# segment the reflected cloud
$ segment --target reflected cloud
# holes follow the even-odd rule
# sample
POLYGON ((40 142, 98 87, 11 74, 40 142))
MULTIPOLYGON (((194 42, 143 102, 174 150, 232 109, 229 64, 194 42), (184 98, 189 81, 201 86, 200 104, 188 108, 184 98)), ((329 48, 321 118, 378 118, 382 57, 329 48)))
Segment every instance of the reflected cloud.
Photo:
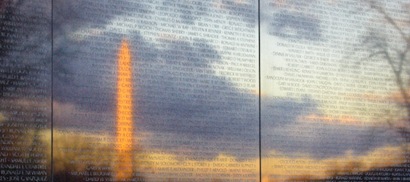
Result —
MULTIPOLYGON (((317 180, 327 178, 336 175, 351 174, 400 164, 404 159, 403 148, 396 146, 388 146, 373 149, 360 155, 356 155, 351 151, 347 151, 338 156, 330 157, 319 159, 306 155, 291 157, 281 152, 275 150, 271 150, 262 157, 262 175, 263 181, 284 181, 295 180, 306 178, 313 180, 317 180)), ((258 169, 259 162, 258 158, 252 158, 245 160, 241 160, 233 156, 222 153, 210 159, 194 159, 184 153, 174 154, 159 150, 159 151, 145 149, 136 147, 134 151, 134 155, 137 174, 133 179, 143 179, 147 181, 168 180, 183 180, 188 181, 193 179, 201 181, 208 180, 257 180, 259 172, 258 169)), ((56 179, 64 178, 64 173, 71 174, 75 174, 70 179, 80 181, 87 179, 92 179, 93 173, 98 174, 108 174, 101 177, 110 179, 115 161, 113 155, 115 155, 114 149, 110 146, 114 139, 112 136, 103 134, 99 135, 87 133, 82 133, 56 130, 55 137, 64 142, 56 143, 54 154, 56 179), (98 159, 86 157, 96 155, 102 156, 98 159), (95 144, 91 146, 84 141, 92 142, 95 144), (73 142, 73 138, 77 141, 83 142, 73 142), (80 153, 83 155, 75 155, 80 153)), ((136 137, 134 141, 139 141, 136 137)))
MULTIPOLYGON (((158 25, 149 26, 143 31, 134 27, 120 32, 125 20, 136 15, 154 14, 151 5, 130 0, 113 3, 107 0, 98 1, 105 9, 94 9, 95 1, 68 1, 56 0, 54 35, 50 35, 41 28, 23 32, 21 36, 29 39, 28 43, 15 45, 16 49, 24 51, 35 43, 35 48, 26 54, 14 53, 1 55, 11 66, 17 60, 27 67, 39 60, 48 60, 48 40, 53 37, 55 46, 53 52, 56 59, 54 70, 55 77, 54 88, 55 93, 54 110, 55 128, 54 143, 56 179, 74 180, 91 179, 96 174, 110 179, 113 175, 116 152, 112 145, 114 136, 116 100, 115 90, 116 78, 120 71, 116 71, 116 53, 120 45, 120 40, 126 35, 130 37, 130 43, 135 47, 133 57, 139 57, 133 63, 137 94, 133 94, 134 104, 141 106, 136 110, 135 123, 137 130, 135 154, 134 160, 145 173, 140 173, 148 180, 162 174, 171 180, 177 180, 180 176, 207 179, 212 176, 217 180, 227 178, 257 180, 258 150, 258 121, 257 95, 239 89, 225 76, 218 75, 212 67, 216 64, 224 65, 218 44, 204 39, 185 39, 174 34, 155 34, 148 31, 158 25), (148 133, 145 138, 139 133, 148 133)), ((263 116, 264 152, 273 156, 265 159, 269 164, 275 164, 271 175, 288 178, 296 174, 315 177, 337 174, 353 169, 358 171, 395 164, 402 160, 400 149, 388 145, 399 145, 394 139, 399 137, 385 128, 359 124, 361 119, 348 116, 329 117, 320 112, 321 108, 313 99, 306 97, 300 100, 281 98, 267 98, 263 116), (377 162, 368 156, 378 156, 377 162), (329 166, 326 172, 322 166, 329 166)), ((283 38, 292 38, 316 41, 322 38, 320 19, 304 13, 282 10, 272 15, 270 33, 283 38)), ((255 25, 255 5, 241 0, 227 0, 220 4, 204 5, 202 1, 192 1, 192 5, 178 4, 184 10, 178 12, 177 19, 188 25, 193 25, 204 16, 208 16, 213 10, 201 7, 218 6, 243 23, 247 26, 255 25)), ((35 132, 42 132, 41 140, 50 141, 50 131, 29 130, 20 141, 36 138, 35 132)), ((18 98, 7 104, 33 108, 45 107, 18 98)), ((0 113, 1 128, 17 123, 4 123, 13 113, 0 113)), ((30 77, 49 83, 50 79, 48 74, 34 75, 18 75, 30 77)), ((43 151, 49 159, 51 143, 45 143, 43 151)), ((22 8, 37 7, 36 3, 23 3, 22 8)), ((399 104, 404 102, 394 94, 391 99, 399 104)), ((39 109, 42 118, 48 110, 39 109)), ((29 17, 36 12, 23 11, 29 17)), ((369 99, 377 100, 377 96, 367 95, 369 99)), ((26 141, 22 146, 35 145, 26 141)), ((42 21, 50 22, 49 18, 43 17, 42 21)), ((266 166, 266 170, 271 170, 273 166, 266 166)), ((49 65, 49 61, 39 64, 49 65)), ((23 38, 17 42, 27 41, 23 38)))
MULTIPOLYGON (((221 154, 209 159, 191 159, 191 157, 181 154, 176 155, 168 152, 146 149, 138 147, 134 147, 133 154, 134 168, 133 181, 138 179, 147 181, 168 180, 188 181, 193 179, 198 180, 247 180, 255 180, 259 178, 257 171, 258 159, 251 159, 244 161, 239 160, 231 155, 221 154)), ((90 180, 96 177, 100 177, 110 181, 114 175, 116 160, 116 151, 111 147, 115 139, 113 136, 102 134, 80 133, 67 130, 56 130, 54 137, 59 142, 54 145, 54 162, 55 180, 67 180, 85 181, 90 180), (97 158, 90 156, 101 156, 97 158), (94 145, 89 145, 90 141, 94 145)), ((139 147, 138 138, 134 138, 135 145, 139 147)))
POLYGON ((363 122, 362 122, 357 118, 349 116, 331 117, 333 116, 314 114, 310 114, 308 115, 299 117, 298 121, 317 122, 322 122, 326 124, 343 125, 356 125, 360 126, 364 124, 363 122))
MULTIPOLYGON (((210 159, 224 152, 242 159, 257 156, 258 125, 257 96, 244 90, 240 90, 226 76, 218 74, 214 68, 216 64, 226 66, 226 61, 222 60, 223 55, 220 54, 221 46, 210 39, 198 38, 187 39, 179 33, 170 33, 168 28, 157 25, 149 26, 153 28, 160 28, 165 31, 152 32, 141 29, 138 25, 127 26, 127 31, 123 32, 115 31, 115 25, 125 21, 129 21, 129 12, 126 11, 113 17, 109 11, 99 27, 94 27, 82 13, 78 15, 80 19, 85 18, 82 24, 76 21, 71 30, 65 31, 57 31, 55 35, 60 41, 56 44, 54 70, 56 75, 54 84, 55 102, 65 105, 73 104, 75 108, 70 117, 63 120, 55 119, 56 125, 60 129, 71 129, 80 128, 85 131, 95 132, 112 131, 115 106, 115 77, 118 73, 115 69, 116 51, 120 46, 118 42, 126 35, 132 48, 133 66, 134 83, 136 92, 133 96, 134 104, 139 106, 134 117, 135 125, 139 132, 147 132, 152 133, 153 139, 142 142, 147 148, 176 152, 180 150, 192 150, 192 157, 201 156, 210 159), (170 138, 174 141, 184 141, 188 139, 196 141, 189 145, 176 144, 164 146, 163 142, 170 138), (207 151, 204 155, 198 151, 207 151)), ((194 1, 190 6, 200 8, 204 2, 194 1)), ((140 9, 148 15, 153 17, 156 13, 140 9)), ((232 2, 229 7, 235 7, 237 2, 232 2)), ((206 16, 206 11, 196 17, 206 16)), ((91 13, 98 13, 96 9, 91 13)), ((241 2, 241 6, 246 6, 241 2)), ((209 8, 213 6, 203 6, 209 8)))
POLYGON ((318 41, 321 39, 321 35, 320 20, 308 14, 298 13, 293 12, 285 10, 274 14, 274 18, 270 25, 270 29, 268 30, 271 35, 277 36, 283 38, 300 39, 304 39, 312 41, 318 41))
POLYGON ((262 151, 267 151, 274 150, 285 153, 289 156, 307 155, 319 159, 338 156, 348 151, 352 151, 353 155, 361 155, 377 148, 389 145, 399 145, 399 135, 393 130, 389 129, 387 125, 374 125, 371 123, 365 123, 356 118, 348 116, 343 116, 336 118, 323 115, 320 111, 320 107, 316 104, 314 100, 307 97, 301 100, 281 98, 269 100, 263 100, 262 115, 262 151))
MULTIPOLYGON (((409 107, 408 105, 410 101, 405 98, 403 93, 400 92, 400 91, 396 91, 394 92, 389 94, 386 99, 398 104, 404 107, 409 107)), ((403 90, 407 96, 409 92, 410 94, 410 89, 408 88, 403 90)))
POLYGON ((393 166, 401 163, 405 160, 403 151, 401 147, 393 146, 385 146, 387 147, 376 148, 360 155, 354 155, 350 150, 338 156, 321 159, 317 159, 307 156, 289 157, 283 153, 273 150, 266 156, 262 158, 262 182, 279 181, 302 181, 304 180, 315 181, 336 176, 337 175, 343 175, 356 174, 360 172, 368 171, 373 169, 393 166))

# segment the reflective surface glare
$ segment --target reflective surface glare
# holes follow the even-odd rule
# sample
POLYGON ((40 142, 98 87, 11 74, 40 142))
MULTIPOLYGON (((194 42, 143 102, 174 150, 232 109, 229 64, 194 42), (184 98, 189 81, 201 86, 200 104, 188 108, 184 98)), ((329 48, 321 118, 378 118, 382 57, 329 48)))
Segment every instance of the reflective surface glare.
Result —
POLYGON ((409 165, 410 71, 410 2, 406 0, 389 1, 385 0, 323 0, 309 1, 287 0, 151 0, 144 1, 124 0, 69 0, 3 0, 0 6, 0 181, 210 181, 263 181, 410 181, 409 165))
POLYGON ((407 144, 409 127, 409 57, 408 52, 410 47, 409 1, 351 1, 315 1, 311 2, 289 1, 261 1, 261 45, 261 81, 262 167, 262 181, 312 180, 381 181, 408 180, 407 164, 408 148, 407 144))

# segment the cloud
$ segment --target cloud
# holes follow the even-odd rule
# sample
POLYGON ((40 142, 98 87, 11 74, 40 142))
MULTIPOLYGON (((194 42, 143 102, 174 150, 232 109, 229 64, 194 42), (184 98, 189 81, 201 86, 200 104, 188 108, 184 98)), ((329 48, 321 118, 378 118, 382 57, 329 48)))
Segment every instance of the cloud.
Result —
MULTIPOLYGON (((388 101, 396 103, 402 106, 403 107, 408 107, 409 102, 408 100, 406 101, 403 94, 401 92, 397 91, 390 93, 385 99, 385 100, 389 100, 388 101)), ((410 89, 408 87, 407 89, 403 89, 405 90, 403 91, 405 94, 405 95, 409 95, 410 91, 409 93, 410 89)))
POLYGON ((301 100, 288 99, 266 100, 262 106, 262 140, 262 151, 267 152, 271 150, 276 150, 290 156, 308 155, 314 158, 327 158, 341 155, 347 151, 351 151, 356 155, 362 154, 378 147, 389 145, 395 145, 399 143, 398 139, 400 136, 392 130, 385 126, 366 124, 359 124, 358 120, 349 117, 335 118, 326 117, 321 114, 320 109, 311 98, 305 98, 301 100))
POLYGON ((321 22, 320 18, 312 14, 316 3, 315 1, 310 2, 306 2, 290 0, 283 1, 267 1, 261 2, 261 10, 260 14, 261 20, 261 24, 267 24, 267 30, 262 31, 267 31, 270 35, 286 39, 304 40, 313 41, 322 41, 322 31, 321 22))
POLYGON ((325 124, 344 125, 357 125, 359 126, 363 124, 359 119, 354 117, 348 116, 341 116, 337 117, 321 115, 317 114, 310 114, 308 115, 302 116, 297 119, 301 121, 314 122, 321 122, 325 124))
MULTIPOLYGON (((55 127, 60 130, 79 129, 88 132, 112 132, 114 127, 116 64, 118 47, 124 37, 129 39, 134 61, 135 111, 135 123, 138 133, 150 133, 151 138, 145 141, 146 147, 157 148, 176 152, 180 150, 192 151, 193 156, 215 157, 220 153, 228 153, 242 159, 258 156, 259 124, 257 96, 240 90, 225 77, 217 75, 213 68, 213 64, 224 64, 217 45, 205 39, 184 40, 179 38, 171 39, 156 39, 150 32, 137 29, 123 33, 107 28, 110 23, 129 17, 129 13, 134 11, 155 16, 149 8, 133 1, 120 1, 114 5, 105 0, 100 3, 114 8, 92 9, 92 1, 54 1, 55 8, 54 31, 54 80, 53 84, 54 102, 61 104, 56 106, 55 127), (124 8, 124 11, 116 11, 117 8, 124 8), (73 35, 84 36, 79 39, 73 35), (128 10, 127 7, 136 7, 128 10), (177 141, 181 143, 171 143, 177 141)), ((315 116, 317 120, 322 120, 317 104, 312 99, 306 98, 300 101, 276 98, 264 98, 266 103, 276 103, 272 105, 264 105, 262 120, 263 147, 265 152, 274 149, 294 155, 303 152, 316 157, 325 157, 339 155, 348 150, 361 153, 387 143, 392 134, 380 128, 327 125, 299 121, 307 116, 315 116)), ((280 11, 272 21, 280 26, 271 30, 275 32, 285 32, 289 29, 296 31, 296 38, 320 37, 320 20, 294 12, 280 11), (308 29, 302 29, 300 25, 306 25, 308 29)), ((249 5, 231 1, 223 1, 231 7, 228 12, 237 13, 249 5)), ((198 19, 181 16, 177 18, 190 25, 198 19)), ((38 31, 40 39, 48 36, 44 32, 38 31)), ((47 47, 47 41, 39 41, 41 46, 47 47)), ((185 15, 193 15, 188 11, 185 15)))
POLYGON ((270 23, 269 34, 280 37, 285 38, 304 39, 314 41, 321 40, 321 35, 320 20, 308 14, 297 12, 292 12, 287 10, 283 10, 274 14, 274 17, 270 23))
POLYGON ((318 106, 311 97, 306 96, 300 100, 286 98, 274 97, 276 98, 268 97, 262 97, 262 107, 263 119, 268 122, 264 122, 271 127, 284 126, 293 124, 298 121, 298 117, 318 112, 318 106))
POLYGON ((314 181, 335 175, 351 174, 364 171, 396 165, 401 163, 401 161, 405 160, 403 151, 401 147, 386 146, 384 147, 373 149, 360 155, 352 155, 352 153, 348 151, 339 156, 322 159, 317 159, 306 156, 290 157, 283 155, 283 153, 273 150, 266 156, 262 156, 262 175, 263 181, 275 180, 276 181, 287 181, 291 179, 307 177, 314 181))
MULTIPOLYGON (((123 14, 112 16, 113 12, 102 12, 108 14, 96 22, 102 27, 94 27, 92 22, 87 21, 93 17, 87 17, 83 14, 79 14, 73 25, 65 25, 73 28, 67 31, 57 31, 55 37, 60 41, 56 44, 54 70, 55 75, 54 84, 54 101, 75 110, 66 110, 62 107, 55 107, 72 113, 68 115, 61 112, 55 117, 56 129, 63 130, 80 130, 91 132, 103 132, 112 133, 115 129, 115 104, 116 66, 117 54, 120 42, 125 38, 129 40, 133 59, 134 103, 134 120, 137 136, 141 133, 149 133, 150 138, 142 141, 141 145, 148 149, 158 149, 176 152, 182 151, 192 151, 190 155, 211 158, 223 153, 227 153, 243 159, 258 156, 258 112, 257 95, 238 89, 227 77, 218 75, 213 66, 217 64, 226 64, 219 53, 220 47, 208 39, 202 38, 183 39, 179 34, 169 33, 167 28, 154 25, 150 28, 156 28, 162 31, 152 32, 130 27, 135 25, 126 26, 130 29, 124 32, 116 32, 115 25, 130 17, 126 10, 123 14), (82 36, 77 38, 72 36, 82 36)), ((181 17, 177 17, 187 21, 192 21, 181 17)))
MULTIPOLYGON (((164 140, 161 136, 172 136, 173 140, 197 140, 198 142, 191 145, 162 145, 163 149, 178 148, 190 148, 199 151, 205 150, 212 147, 216 150, 209 151, 211 157, 223 151, 239 155, 247 150, 255 151, 252 156, 257 156, 258 122, 256 96, 251 93, 244 93, 236 89, 234 85, 221 76, 217 76, 210 65, 220 62, 221 58, 213 46, 204 40, 198 39, 192 42, 165 40, 161 42, 166 48, 158 48, 145 40, 138 34, 134 34, 130 41, 130 46, 133 51, 135 97, 135 125, 141 131, 151 131, 153 137, 164 140), (230 149, 228 145, 220 145, 220 141, 228 143, 236 143, 230 149), (241 151, 239 150, 239 145, 253 146, 241 151), (207 145, 200 145, 201 141, 208 141, 207 145)), ((87 46, 81 46, 74 44, 73 49, 85 48, 68 57, 62 56, 59 59, 68 70, 69 77, 75 78, 71 80, 57 79, 54 85, 55 101, 74 104, 77 109, 76 113, 88 112, 93 113, 109 113, 114 114, 115 104, 115 70, 117 45, 106 45, 104 55, 97 55, 101 52, 99 47, 87 46), (91 53, 96 56, 90 57, 86 55, 91 53), (98 68, 103 64, 105 68, 98 68)), ((61 128, 68 127, 80 127, 86 130, 95 131, 109 129, 112 122, 105 116, 94 115, 90 117, 81 116, 67 120, 55 120, 61 128), (78 125, 73 124, 70 120, 75 120, 78 125)), ((116 37, 120 39, 119 35, 112 34, 103 36, 116 37)))
POLYGON ((2 5, 4 6, 2 11, 0 11, 0 27, 2 27, 0 35, 0 60, 1 64, 0 69, 0 89, 5 94, 1 94, 0 98, 11 99, 29 98, 37 93, 38 98, 47 97, 50 93, 49 84, 50 86, 51 62, 50 56, 51 52, 51 11, 50 13, 51 6, 50 2, 24 1, 5 1, 2 5), (12 91, 12 96, 6 96, 8 91, 12 91))

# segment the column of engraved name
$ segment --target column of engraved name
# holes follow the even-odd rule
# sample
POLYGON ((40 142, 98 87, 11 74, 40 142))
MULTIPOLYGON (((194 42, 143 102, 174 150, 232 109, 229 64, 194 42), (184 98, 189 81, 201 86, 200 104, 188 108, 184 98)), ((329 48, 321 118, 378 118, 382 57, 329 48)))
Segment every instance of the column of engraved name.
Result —
POLYGON ((0 137, 0 181, 49 181, 50 159, 50 110, 50 75, 51 77, 50 58, 51 42, 48 36, 50 31, 50 15, 48 3, 35 1, 31 2, 15 3, 12 1, 5 1, 0 3, 0 137), (35 46, 41 44, 44 46, 35 46))

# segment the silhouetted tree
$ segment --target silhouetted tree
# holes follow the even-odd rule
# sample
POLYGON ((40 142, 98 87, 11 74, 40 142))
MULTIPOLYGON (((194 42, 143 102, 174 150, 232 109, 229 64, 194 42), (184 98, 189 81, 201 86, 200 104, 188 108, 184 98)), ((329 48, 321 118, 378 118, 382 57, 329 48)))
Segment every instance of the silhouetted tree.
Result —
MULTIPOLYGON (((389 66, 386 71, 391 70, 398 91, 394 98, 396 103, 399 104, 399 112, 390 113, 390 116, 385 117, 389 126, 397 131, 402 137, 406 145, 410 140, 410 58, 409 54, 410 48, 410 3, 403 3, 394 10, 388 9, 386 4, 383 1, 369 0, 367 2, 369 13, 374 13, 374 15, 382 17, 381 22, 374 22, 370 25, 362 43, 369 54, 366 59, 374 61, 385 61, 389 66)), ((405 145, 407 155, 408 155, 407 148, 405 145)), ((398 2, 392 2, 393 4, 398 2)))

